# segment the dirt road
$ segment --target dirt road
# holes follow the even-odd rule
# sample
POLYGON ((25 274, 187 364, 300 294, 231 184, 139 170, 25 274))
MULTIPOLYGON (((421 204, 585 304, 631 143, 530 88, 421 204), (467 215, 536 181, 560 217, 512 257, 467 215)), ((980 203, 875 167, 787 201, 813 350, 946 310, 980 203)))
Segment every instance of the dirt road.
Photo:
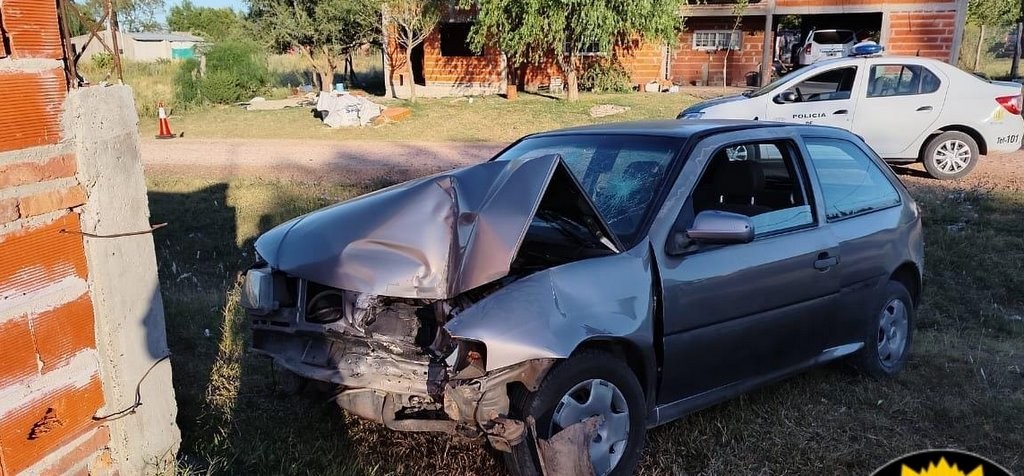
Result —
POLYGON ((147 173, 183 174, 221 179, 235 177, 255 177, 271 179, 299 180, 358 181, 381 177, 403 180, 486 160, 502 149, 506 144, 483 143, 397 142, 282 140, 211 139, 179 138, 171 140, 143 139, 141 148, 143 162, 147 173))
MULTIPOLYGON (((148 173, 167 173, 216 178, 249 177, 305 181, 316 180, 355 182, 381 177, 404 180, 485 160, 508 144, 490 143, 332 141, 290 140, 207 139, 182 139, 166 140, 144 139, 142 143, 143 162, 148 173)), ((1024 190, 1024 150, 1010 155, 984 157, 969 177, 956 181, 942 182, 928 178, 922 166, 894 167, 907 184, 938 186, 946 188, 967 188, 1024 190)))

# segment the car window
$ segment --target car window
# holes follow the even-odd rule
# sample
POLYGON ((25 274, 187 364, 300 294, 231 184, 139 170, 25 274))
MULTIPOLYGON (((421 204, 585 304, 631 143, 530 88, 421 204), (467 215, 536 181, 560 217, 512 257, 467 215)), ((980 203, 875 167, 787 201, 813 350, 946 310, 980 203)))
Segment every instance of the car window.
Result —
POLYGON ((871 67, 867 97, 881 97, 926 94, 933 93, 939 89, 941 82, 935 74, 925 67, 918 65, 876 65, 871 67))
POLYGON ((511 160, 523 158, 532 158, 553 154, 559 154, 613 232, 625 243, 632 242, 661 187, 670 164, 679 151, 680 140, 668 137, 620 135, 580 135, 547 136, 525 139, 500 155, 494 160, 511 160))
POLYGON ((900 203, 899 193, 874 161, 861 149, 851 142, 839 139, 810 138, 805 141, 808 152, 820 184, 828 221, 895 206, 900 203))
POLYGON ((818 31, 813 34, 813 42, 820 44, 845 44, 854 41, 854 33, 851 31, 840 30, 838 31, 818 31))
POLYGON ((795 94, 797 102, 808 102, 850 99, 857 70, 857 66, 849 66, 826 71, 813 76, 785 90, 795 94))
POLYGON ((807 195, 804 191, 803 173, 797 165, 797 156, 790 142, 754 142, 727 146, 716 152, 707 165, 690 198, 693 216, 707 210, 718 210, 742 214, 751 217, 754 227, 755 237, 813 224, 814 218, 807 195))

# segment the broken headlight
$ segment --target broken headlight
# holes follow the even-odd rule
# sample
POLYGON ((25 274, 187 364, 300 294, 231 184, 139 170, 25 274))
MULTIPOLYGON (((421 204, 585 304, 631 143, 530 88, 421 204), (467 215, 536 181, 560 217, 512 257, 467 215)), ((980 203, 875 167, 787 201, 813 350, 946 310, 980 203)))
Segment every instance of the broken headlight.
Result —
POLYGON ((451 375, 456 378, 477 378, 485 375, 486 363, 486 347, 480 342, 452 337, 443 326, 438 333, 437 339, 432 347, 435 351, 443 349, 441 355, 444 359, 451 375))
POLYGON ((257 315, 266 315, 278 308, 278 303, 275 299, 274 292, 274 278, 271 272, 267 269, 249 269, 246 274, 240 298, 240 303, 242 307, 257 315))
POLYGON ((346 300, 343 291, 330 289, 321 292, 312 297, 309 301, 306 308, 306 321, 314 323, 324 324, 338 321, 344 317, 345 304, 346 300))

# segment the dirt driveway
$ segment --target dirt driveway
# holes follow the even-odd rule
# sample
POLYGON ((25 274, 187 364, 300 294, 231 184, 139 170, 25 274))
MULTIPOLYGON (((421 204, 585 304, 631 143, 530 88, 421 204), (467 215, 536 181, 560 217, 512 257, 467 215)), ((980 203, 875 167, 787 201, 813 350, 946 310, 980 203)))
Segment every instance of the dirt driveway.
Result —
MULTIPOLYGON (((147 173, 199 176, 220 179, 239 177, 308 181, 357 182, 380 177, 404 180, 485 160, 501 150, 506 143, 401 142, 344 141, 217 139, 183 139, 165 140, 146 139, 142 140, 142 157, 147 173)), ((930 179, 920 165, 896 168, 902 179, 910 185, 926 185, 954 189, 989 189, 1024 190, 1024 150, 1009 155, 985 157, 968 177, 958 181, 942 182, 930 179)))
POLYGON ((283 140, 217 139, 196 139, 180 138, 171 140, 143 139, 141 148, 143 162, 147 173, 188 175, 222 179, 241 177, 306 181, 330 181, 357 182, 380 177, 404 180, 485 160, 501 150, 506 144, 486 143, 400 142, 283 140))

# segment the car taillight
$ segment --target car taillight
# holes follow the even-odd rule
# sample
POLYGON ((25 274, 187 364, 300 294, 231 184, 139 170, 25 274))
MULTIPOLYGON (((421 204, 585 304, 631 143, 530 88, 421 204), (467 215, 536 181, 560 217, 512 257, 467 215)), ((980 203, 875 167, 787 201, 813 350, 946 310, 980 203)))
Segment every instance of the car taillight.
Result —
POLYGON ((997 97, 996 100, 1002 107, 1012 114, 1017 115, 1021 114, 1022 108, 1022 99, 1021 95, 1015 95, 1013 96, 1009 96, 997 97))
POLYGON ((812 44, 807 44, 804 49, 804 53, 808 55, 812 53, 812 44))

